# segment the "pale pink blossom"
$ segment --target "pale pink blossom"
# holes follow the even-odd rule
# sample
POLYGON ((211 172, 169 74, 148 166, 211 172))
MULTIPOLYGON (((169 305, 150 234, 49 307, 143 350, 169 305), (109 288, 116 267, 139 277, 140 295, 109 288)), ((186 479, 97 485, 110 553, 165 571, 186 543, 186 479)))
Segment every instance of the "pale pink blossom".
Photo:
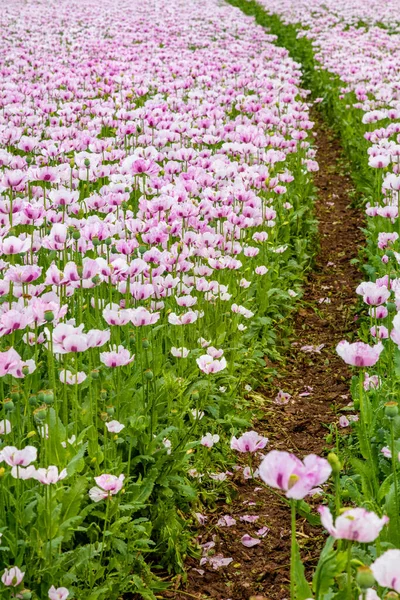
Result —
POLYGON ((94 478, 97 485, 93 487, 89 490, 89 496, 94 502, 98 502, 109 497, 111 495, 116 495, 122 488, 125 477, 122 473, 119 477, 112 475, 108 474, 104 474, 94 478))
POLYGON ((220 436, 216 434, 212 434, 208 432, 205 436, 202 437, 201 441, 201 445, 207 448, 212 448, 215 444, 219 442, 220 438, 220 436))
POLYGON ((17 466, 15 467, 21 466, 26 467, 32 462, 36 461, 37 457, 37 450, 35 447, 27 445, 24 449, 20 450, 13 446, 5 446, 0 452, 0 462, 4 461, 7 464, 12 467, 17 466))
POLYGON ((380 586, 392 589, 399 593, 400 593, 400 549, 389 549, 372 563, 371 569, 376 580, 380 586))
POLYGON ((342 341, 337 345, 336 350, 340 357, 348 364, 359 367, 367 367, 375 365, 378 360, 380 355, 383 350, 383 346, 381 342, 372 347, 362 342, 350 343, 346 341, 342 341))
POLYGON ((113 420, 105 424, 108 431, 108 432, 117 434, 121 432, 125 427, 126 426, 116 420, 113 420))
POLYGON ((67 477, 67 470, 63 469, 59 472, 56 466, 52 465, 46 468, 38 468, 35 473, 34 478, 41 483, 45 485, 49 485, 57 483, 67 477))
POLYGON ((259 470, 261 479, 268 485, 285 491, 288 498, 298 499, 302 499, 316 487, 325 482, 330 476, 332 469, 328 461, 313 454, 306 456, 302 461, 292 454, 285 452, 273 450, 267 454, 261 463, 259 470))
POLYGON ((83 372, 71 373, 71 371, 67 370, 62 370, 59 374, 60 381, 63 383, 71 385, 80 384, 84 382, 87 378, 87 375, 83 372))
POLYGON ((217 373, 223 370, 227 367, 227 363, 225 357, 223 357, 219 360, 213 358, 207 354, 203 355, 196 359, 196 361, 201 371, 207 374, 217 373))
POLYGON ((243 434, 238 439, 234 436, 232 437, 230 445, 231 449, 233 449, 243 453, 248 452, 252 453, 262 449, 266 446, 268 442, 268 438, 261 436, 255 431, 250 431, 243 434))
POLYGON ((63 587, 56 588, 52 585, 50 589, 49 588, 48 596, 50 600, 67 600, 69 595, 69 591, 67 588, 63 587))
POLYGON ((121 366, 125 366, 133 362, 135 358, 135 355, 131 355, 130 352, 121 345, 117 346, 119 347, 113 346, 112 350, 108 352, 104 352, 100 353, 100 360, 105 366, 114 368, 121 366))
POLYGON ((20 570, 19 567, 11 567, 10 569, 6 568, 1 578, 2 581, 5 586, 10 586, 15 587, 19 585, 22 581, 24 577, 25 573, 20 570))
POLYGON ((332 515, 328 507, 324 506, 320 506, 318 510, 321 516, 321 522, 331 536, 337 539, 345 539, 355 541, 362 543, 368 543, 375 540, 384 526, 389 521, 388 517, 384 516, 380 518, 373 512, 369 512, 363 508, 351 508, 346 510, 339 515, 334 524, 332 515))

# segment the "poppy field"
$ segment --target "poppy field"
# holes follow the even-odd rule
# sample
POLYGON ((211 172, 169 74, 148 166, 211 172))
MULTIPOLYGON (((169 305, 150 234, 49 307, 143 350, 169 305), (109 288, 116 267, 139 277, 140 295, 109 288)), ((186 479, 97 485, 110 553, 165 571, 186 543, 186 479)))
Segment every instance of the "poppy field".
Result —
MULTIPOLYGON (((0 599, 115 600, 170 598, 341 600, 397 598, 400 593, 400 418, 397 398, 400 387, 400 99, 399 95, 400 45, 395 0, 380 8, 378 2, 321 2, 258 0, 171 0, 11 1, 0 6, 0 415, 0 599), (308 289, 314 272, 333 270, 333 262, 318 266, 322 232, 318 207, 334 205, 336 195, 328 183, 317 183, 321 119, 336 131, 356 193, 347 201, 362 219, 362 241, 349 258, 344 251, 337 257, 357 268, 353 308, 342 307, 353 326, 338 344, 307 337, 307 318, 301 325, 307 343, 292 342, 296 316, 309 307, 308 289), (343 361, 345 393, 325 400, 335 408, 318 433, 321 452, 303 452, 289 436, 277 445, 274 420, 261 417, 267 405, 278 415, 299 414, 300 398, 319 419, 312 395, 323 374, 308 377, 304 391, 295 395, 284 370, 296 344, 304 357, 321 357, 327 370, 333 353, 343 361), (230 531, 249 555, 268 562, 267 540, 275 536, 267 520, 254 514, 239 517, 248 529, 239 536, 235 517, 240 490, 271 492, 282 507, 282 525, 290 530, 279 592, 271 579, 259 578, 249 592, 230 583, 243 566, 221 544, 221 531, 230 531), (310 566, 301 541, 306 521, 318 538, 310 566), (212 592, 213 576, 222 581, 212 592)), ((326 284, 314 312, 323 322, 323 308, 335 301, 326 284)))

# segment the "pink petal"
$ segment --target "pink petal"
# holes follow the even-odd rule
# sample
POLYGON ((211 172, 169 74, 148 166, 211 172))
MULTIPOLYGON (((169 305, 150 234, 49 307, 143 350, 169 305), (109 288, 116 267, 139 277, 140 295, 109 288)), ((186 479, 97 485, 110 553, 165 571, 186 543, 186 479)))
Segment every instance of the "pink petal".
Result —
POLYGON ((242 544, 246 547, 252 547, 261 543, 261 540, 252 537, 248 534, 245 534, 241 539, 242 544))

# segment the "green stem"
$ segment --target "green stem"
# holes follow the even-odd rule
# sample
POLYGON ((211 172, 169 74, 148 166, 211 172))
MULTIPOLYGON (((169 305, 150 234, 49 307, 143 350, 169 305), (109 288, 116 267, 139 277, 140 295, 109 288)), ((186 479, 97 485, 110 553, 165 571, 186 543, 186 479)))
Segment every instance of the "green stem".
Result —
POLYGON ((351 554, 352 546, 351 542, 349 542, 347 554, 347 596, 348 600, 352 600, 352 585, 351 566, 351 554))
POLYGON ((392 468, 394 481, 395 500, 397 525, 396 529, 397 531, 397 535, 399 535, 400 529, 400 523, 399 525, 400 518, 399 495, 398 485, 397 470, 397 458, 395 448, 395 443, 394 420, 390 418, 391 442, 392 468))
POLYGON ((296 534, 296 500, 291 500, 291 550, 290 573, 290 596, 291 600, 295 600, 295 566, 297 545, 296 534))

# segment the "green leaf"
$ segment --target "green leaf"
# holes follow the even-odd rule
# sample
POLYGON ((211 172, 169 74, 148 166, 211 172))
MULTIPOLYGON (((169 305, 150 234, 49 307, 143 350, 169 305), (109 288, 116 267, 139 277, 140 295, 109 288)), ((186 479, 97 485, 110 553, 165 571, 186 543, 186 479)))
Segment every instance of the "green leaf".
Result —
POLYGON ((296 600, 305 600, 309 599, 312 595, 312 593, 308 583, 305 577, 305 573, 304 566, 301 560, 298 544, 296 540, 295 550, 294 571, 295 580, 296 596, 296 600))
POLYGON ((85 454, 87 449, 88 443, 84 443, 80 448, 76 455, 71 459, 66 468, 67 470, 68 476, 71 476, 78 472, 79 473, 84 467, 84 460, 83 458, 85 454))

